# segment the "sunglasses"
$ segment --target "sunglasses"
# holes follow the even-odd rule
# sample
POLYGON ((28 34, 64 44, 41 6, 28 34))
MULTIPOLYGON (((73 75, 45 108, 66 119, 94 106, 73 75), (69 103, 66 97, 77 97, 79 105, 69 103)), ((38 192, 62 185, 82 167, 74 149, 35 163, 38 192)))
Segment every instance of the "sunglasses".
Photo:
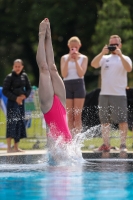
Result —
POLYGON ((119 44, 111 44, 108 46, 119 46, 119 44))

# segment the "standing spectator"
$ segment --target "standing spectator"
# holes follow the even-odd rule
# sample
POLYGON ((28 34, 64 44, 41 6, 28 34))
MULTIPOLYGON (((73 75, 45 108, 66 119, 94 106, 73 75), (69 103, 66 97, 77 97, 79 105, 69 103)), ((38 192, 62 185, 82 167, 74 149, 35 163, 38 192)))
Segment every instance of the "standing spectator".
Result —
POLYGON ((24 67, 23 62, 21 59, 16 59, 13 64, 13 69, 11 73, 7 75, 5 79, 4 78, 3 89, 3 94, 8 98, 7 105, 7 128, 6 132, 7 144, 7 151, 8 153, 13 152, 19 152, 23 151, 19 148, 18 149, 18 144, 21 138, 25 138, 26 136, 25 119, 24 114, 25 116, 24 103, 24 99, 26 99, 30 94, 31 90, 31 86, 28 78, 26 73, 23 70, 24 67), (14 148, 11 148, 11 140, 14 139, 14 148))
POLYGON ((126 95, 127 77, 127 72, 131 72, 132 68, 132 62, 130 58, 129 57, 122 54, 121 49, 122 46, 121 39, 118 35, 111 35, 109 41, 109 46, 105 45, 100 54, 99 54, 92 60, 91 65, 95 68, 101 67, 101 90, 99 98, 99 115, 101 123, 102 133, 103 142, 104 142, 102 146, 95 150, 96 152, 110 151, 109 133, 110 131, 110 123, 115 122, 113 123, 119 124, 119 127, 121 136, 120 143, 121 141, 120 150, 122 152, 126 152, 127 151, 126 144, 126 139, 128 127, 127 120, 127 99, 126 95), (110 55, 104 55, 109 53, 110 50, 110 55))
POLYGON ((79 38, 75 36, 76 37, 71 37, 68 41, 68 43, 69 53, 61 57, 61 72, 64 82, 66 90, 66 104, 68 121, 68 125, 71 132, 73 134, 80 132, 81 132, 82 128, 82 124, 81 117, 86 93, 84 80, 84 76, 86 72, 87 68, 88 60, 87 56, 84 55, 79 52, 79 50, 81 46, 81 42, 79 38))

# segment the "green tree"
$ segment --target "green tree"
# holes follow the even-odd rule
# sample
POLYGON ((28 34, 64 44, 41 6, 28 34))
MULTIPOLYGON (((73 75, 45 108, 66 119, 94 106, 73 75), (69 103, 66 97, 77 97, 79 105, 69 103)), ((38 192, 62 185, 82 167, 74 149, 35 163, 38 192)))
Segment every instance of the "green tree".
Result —
POLYGON ((92 37, 93 44, 92 47, 92 51, 94 55, 94 56, 101 52, 102 49, 105 44, 108 44, 109 39, 110 35, 114 35, 115 34, 119 35, 122 39, 122 50, 123 54, 130 56, 132 59, 133 57, 133 28, 133 24, 131 19, 129 10, 127 6, 122 4, 120 0, 103 0, 103 4, 102 9, 99 9, 98 14, 98 20, 95 29, 95 33, 92 37))
MULTIPOLYGON (((32 84, 38 85, 38 77, 39 77, 37 64, 36 63, 36 54, 38 39, 38 27, 40 22, 44 17, 48 17, 50 19, 52 32, 52 37, 55 55, 55 59, 58 69, 60 64, 60 57, 64 54, 68 52, 67 41, 71 36, 76 35, 81 39, 82 45, 81 52, 87 55, 91 59, 91 36, 94 32, 94 29, 97 18, 97 5, 102 5, 102 0, 95 0, 91 1, 85 0, 75 0, 71 1, 65 0, 15 0, 0 0, 0 25, 1 29, 0 34, 0 51, 1 57, 0 64, 1 68, 0 79, 0 83, 1 85, 6 74, 10 72, 13 60, 19 57, 23 59, 25 64, 25 68, 32 81, 32 84)), ((91 79, 85 79, 88 81, 91 79)))
MULTIPOLYGON (((131 19, 133 23, 133 1, 131 0, 121 0, 123 4, 127 6, 129 11, 130 11, 131 19)), ((129 86, 132 87, 133 87, 133 70, 132 72, 128 74, 129 80, 129 86)), ((131 52, 132 55, 131 56, 132 60, 133 58, 133 53, 131 52)))
POLYGON ((121 0, 103 0, 103 5, 102 9, 99 10, 98 15, 98 20, 95 29, 95 33, 92 37, 93 44, 92 47, 92 52, 95 54, 99 53, 105 44, 108 44, 109 39, 110 35, 114 35, 115 34, 119 35, 122 39, 122 43, 123 43, 122 49, 124 53, 130 56, 133 56, 132 54, 133 48, 133 32, 132 28, 133 26, 129 11, 127 6, 125 6, 119 1, 121 0))

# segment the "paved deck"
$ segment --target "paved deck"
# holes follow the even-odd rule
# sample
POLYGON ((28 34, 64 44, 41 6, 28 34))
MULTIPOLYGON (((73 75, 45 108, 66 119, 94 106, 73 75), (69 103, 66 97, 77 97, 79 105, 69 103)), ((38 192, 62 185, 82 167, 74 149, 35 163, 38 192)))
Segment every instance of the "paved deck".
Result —
POLYGON ((37 163, 37 161, 41 159, 41 160, 45 158, 46 152, 46 150, 27 150, 23 152, 9 153, 8 154, 6 150, 0 150, 0 164, 28 164, 37 163))
POLYGON ((0 157, 3 156, 15 156, 28 155, 42 155, 46 154, 46 150, 26 150, 23 152, 9 153, 8 154, 6 150, 0 150, 0 157))
MULTIPOLYGON (((24 152, 11 153, 7 153, 6 150, 0 150, 0 164, 28 164, 37 163, 39 159, 40 160, 46 159, 45 158, 46 154, 46 150, 27 150, 24 152)), ((126 153, 121 153, 117 151, 102 153, 95 153, 92 151, 82 151, 83 158, 86 159, 99 159, 99 160, 104 158, 105 159, 114 159, 114 158, 119 160, 120 159, 133 159, 133 151, 129 151, 126 153)))

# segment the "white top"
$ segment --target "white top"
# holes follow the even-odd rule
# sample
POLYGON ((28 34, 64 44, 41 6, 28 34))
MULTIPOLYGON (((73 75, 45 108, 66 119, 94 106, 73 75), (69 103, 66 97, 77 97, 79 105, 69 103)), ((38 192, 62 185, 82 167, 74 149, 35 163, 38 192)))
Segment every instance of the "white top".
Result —
MULTIPOLYGON (((126 96, 126 90, 125 90, 127 86, 127 72, 124 67, 122 63, 121 58, 117 55, 109 54, 111 55, 104 55, 100 61, 101 71, 101 77, 102 81, 101 86, 101 90, 100 94, 103 95, 111 95, 122 96, 126 96)), ((132 63, 131 59, 127 56, 123 55, 127 62, 131 65, 132 65, 132 63)))
MULTIPOLYGON (((63 80, 68 80, 79 79, 79 78, 83 79, 85 77, 83 76, 84 77, 79 77, 77 73, 76 65, 74 61, 69 61, 68 64, 68 73, 67 77, 63 78, 63 80)), ((83 63, 83 58, 87 56, 84 56, 86 55, 80 54, 80 56, 78 60, 78 63, 81 67, 82 61, 83 63)), ((67 54, 63 56, 65 59, 66 61, 67 59, 69 55, 70 54, 67 54)))

